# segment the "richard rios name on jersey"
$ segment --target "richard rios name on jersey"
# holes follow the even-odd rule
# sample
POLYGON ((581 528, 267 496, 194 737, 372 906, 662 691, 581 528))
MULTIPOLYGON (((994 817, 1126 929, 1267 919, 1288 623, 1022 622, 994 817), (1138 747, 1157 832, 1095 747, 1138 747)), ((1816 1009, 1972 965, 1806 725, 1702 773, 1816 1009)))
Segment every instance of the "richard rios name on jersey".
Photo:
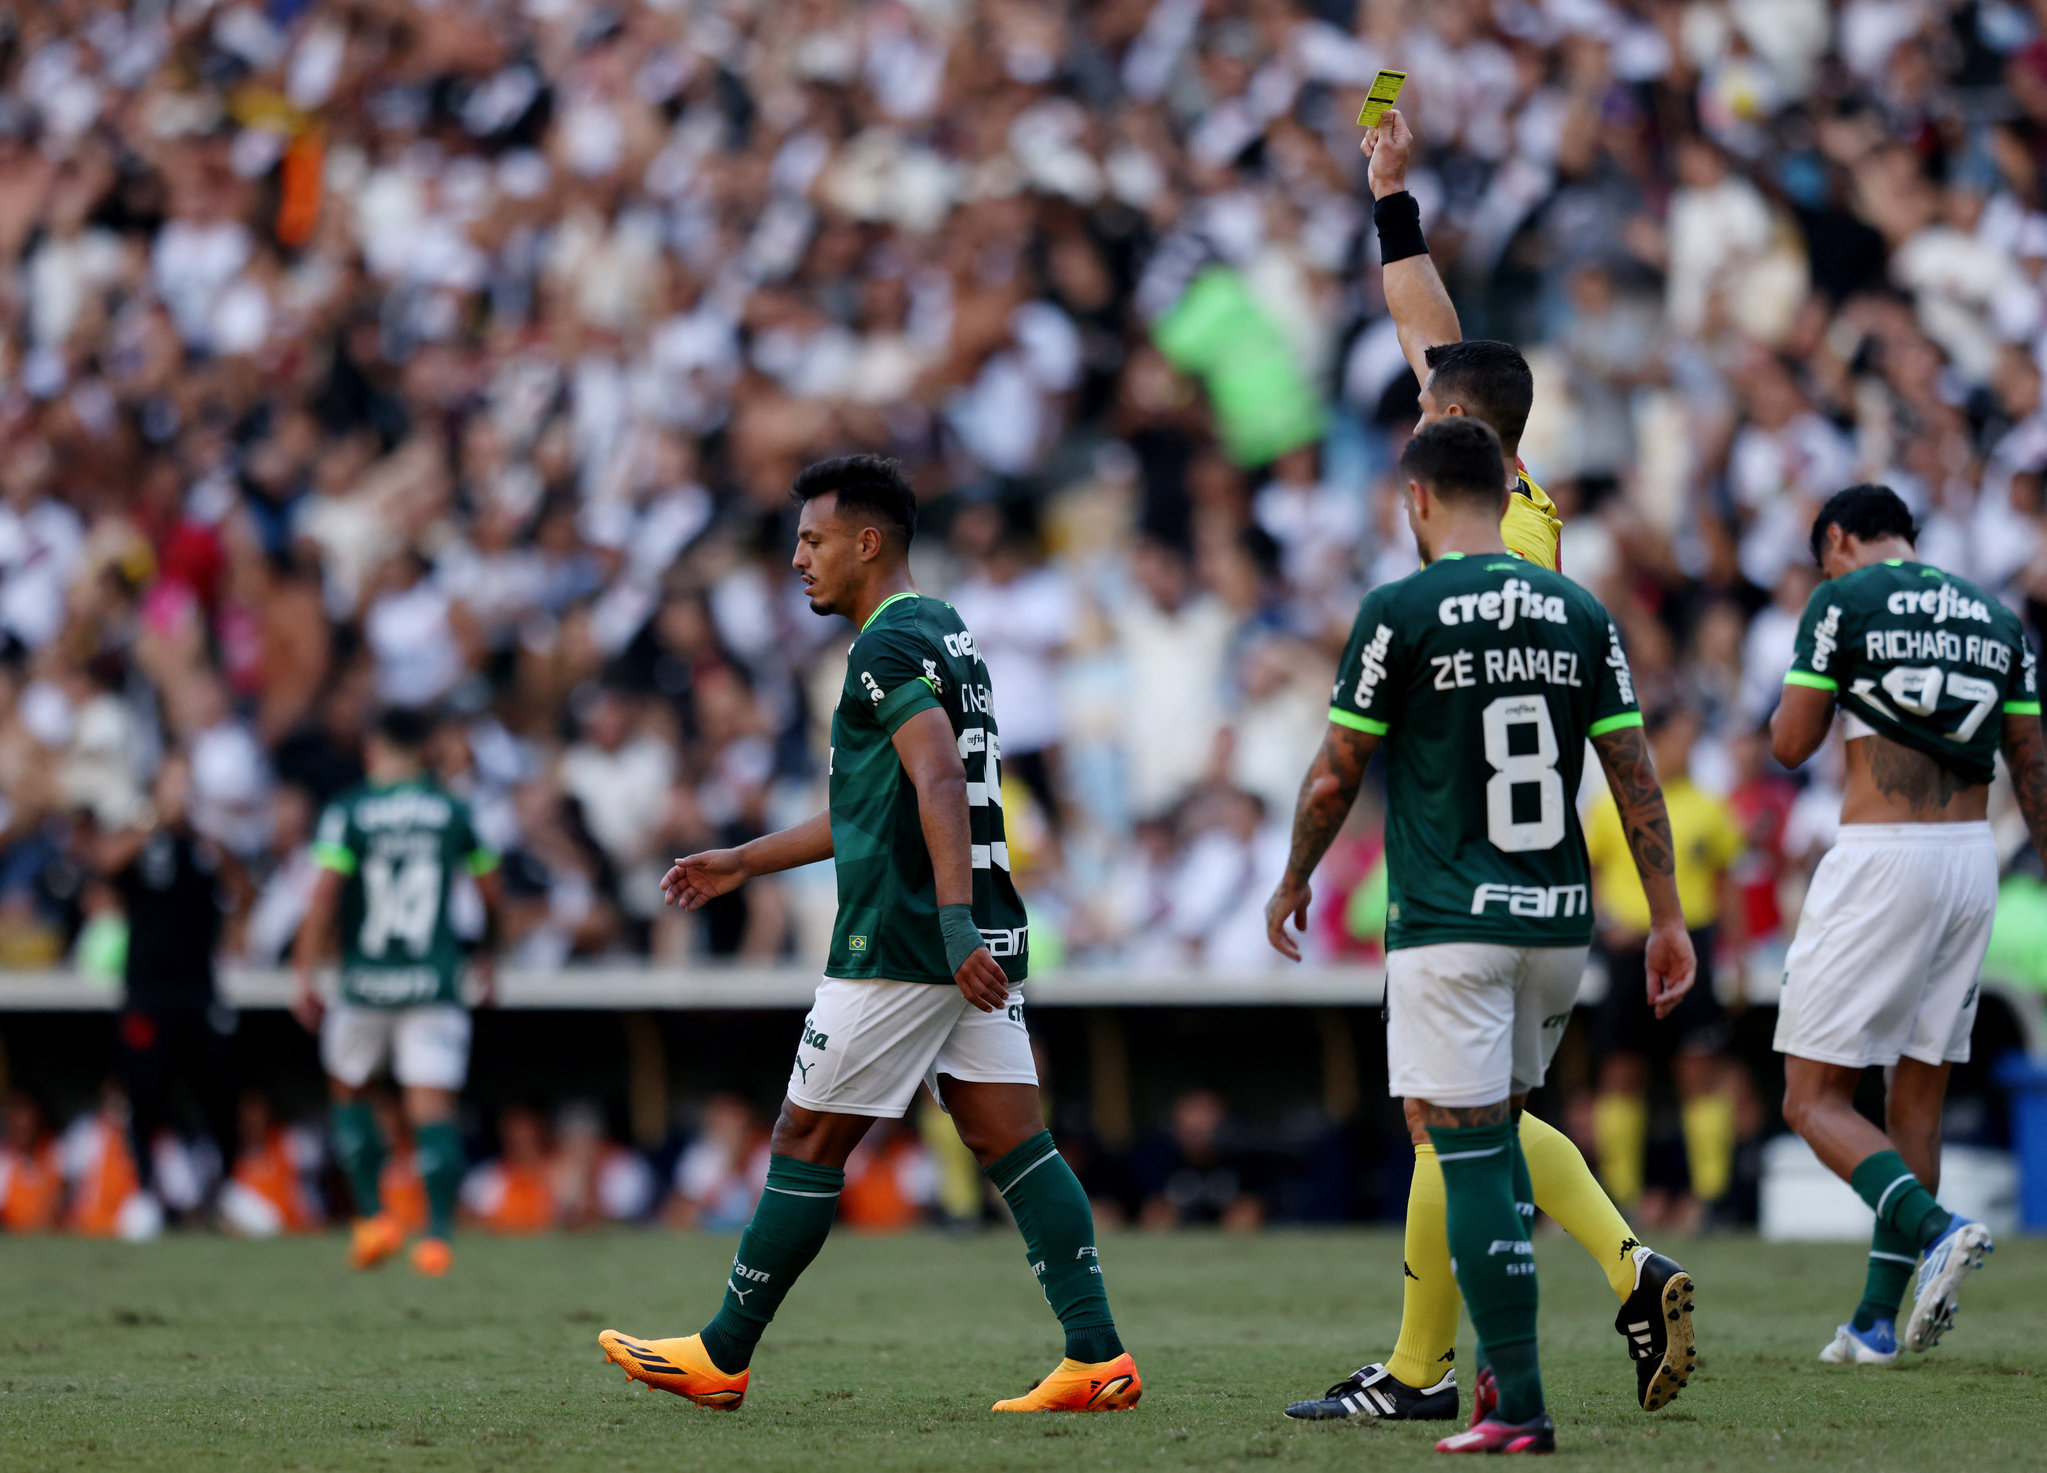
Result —
POLYGON ((1596 599, 1558 574, 1499 554, 1445 557, 1409 577, 1373 590, 1363 602, 1341 665, 1330 720, 1384 737, 1389 771, 1389 866, 1388 949, 1463 940, 1564 947, 1590 939, 1589 867, 1575 804, 1586 738, 1642 721, 1617 631, 1596 599))
POLYGON ((1834 692, 1844 708, 1878 734, 1928 754, 1972 784, 1991 781, 2003 726, 1993 715, 2040 713, 2035 662, 2017 615, 1967 581, 1917 562, 1894 560, 1860 569, 1819 586, 1808 601, 1785 682, 1834 692))

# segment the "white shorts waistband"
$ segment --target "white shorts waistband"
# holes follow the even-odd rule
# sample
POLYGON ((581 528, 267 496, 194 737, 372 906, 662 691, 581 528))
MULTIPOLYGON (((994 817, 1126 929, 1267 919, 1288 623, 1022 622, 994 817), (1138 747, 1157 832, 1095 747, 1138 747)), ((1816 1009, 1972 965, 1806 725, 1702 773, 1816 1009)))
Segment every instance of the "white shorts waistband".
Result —
POLYGON ((1848 845, 1908 844, 1915 846, 1993 844, 1992 828, 1987 820, 1953 823, 1841 824, 1835 842, 1837 846, 1848 845))

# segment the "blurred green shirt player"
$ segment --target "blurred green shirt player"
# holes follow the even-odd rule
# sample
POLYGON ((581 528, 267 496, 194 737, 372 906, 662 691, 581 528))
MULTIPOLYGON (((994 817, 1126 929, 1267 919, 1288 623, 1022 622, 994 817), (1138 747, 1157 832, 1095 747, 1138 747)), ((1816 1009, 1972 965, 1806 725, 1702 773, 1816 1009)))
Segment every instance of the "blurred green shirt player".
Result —
MULTIPOLYGON (((465 1159, 453 1116, 468 1066, 472 1024, 458 988, 466 949, 452 914, 460 876, 473 876, 490 920, 500 906, 496 857, 476 839, 468 807, 427 772, 422 755, 432 725, 423 712, 395 708, 383 714, 364 744, 369 780, 333 801, 320 820, 312 853, 320 874, 295 952, 298 992, 294 1010, 304 1025, 317 1031, 331 1091, 336 1155, 350 1181, 357 1214, 350 1257, 356 1268, 371 1268, 404 1247, 404 1230, 381 1204, 380 1180, 386 1147, 363 1091, 386 1065, 401 1093, 429 1206, 428 1234, 413 1248, 412 1266, 429 1277, 445 1274, 465 1159), (327 1008, 315 986, 315 968, 337 936, 341 955, 339 1000, 327 1008)), ((489 955, 480 951, 474 963, 487 998, 494 983, 489 955)))

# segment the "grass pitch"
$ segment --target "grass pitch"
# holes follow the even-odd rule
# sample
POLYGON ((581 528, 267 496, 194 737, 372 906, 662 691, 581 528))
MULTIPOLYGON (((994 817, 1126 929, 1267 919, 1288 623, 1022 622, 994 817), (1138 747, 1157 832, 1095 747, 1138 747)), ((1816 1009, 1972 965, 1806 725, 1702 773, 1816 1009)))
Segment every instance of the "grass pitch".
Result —
MULTIPOLYGON (((1011 1233, 832 1239, 757 1356, 750 1401, 738 1414, 711 1413, 632 1384, 601 1360, 594 1336, 608 1324, 648 1336, 688 1332, 712 1309, 733 1240, 634 1233, 462 1243, 449 1280, 421 1282, 401 1266, 359 1277, 342 1267, 340 1237, 252 1244, 196 1237, 140 1246, 0 1238, 0 1470, 54 1469, 707 1470, 1337 1469, 1442 1466, 1429 1450, 1444 1425, 1294 1424, 1279 1409, 1390 1349, 1398 1314, 1400 1243, 1392 1232, 1277 1233, 1255 1238, 1123 1235, 1103 1240, 1103 1257, 1120 1324, 1147 1380, 1142 1406, 1114 1416, 998 1418, 986 1409, 1053 1366, 1060 1338, 1011 1233)), ((1606 1285, 1568 1239, 1540 1242, 1546 1380, 1562 1453, 1587 1469, 1807 1467, 2038 1469, 2047 1432, 2047 1380, 2038 1354, 2047 1313, 2047 1242, 2009 1240, 1964 1291, 1964 1316, 1944 1347, 1891 1369, 1822 1367, 1812 1358, 1859 1294, 1862 1258, 1856 1248, 1769 1247, 1742 1236, 1669 1244, 1698 1278, 1702 1367, 1683 1397, 1657 1417, 1638 1412, 1606 1285)))

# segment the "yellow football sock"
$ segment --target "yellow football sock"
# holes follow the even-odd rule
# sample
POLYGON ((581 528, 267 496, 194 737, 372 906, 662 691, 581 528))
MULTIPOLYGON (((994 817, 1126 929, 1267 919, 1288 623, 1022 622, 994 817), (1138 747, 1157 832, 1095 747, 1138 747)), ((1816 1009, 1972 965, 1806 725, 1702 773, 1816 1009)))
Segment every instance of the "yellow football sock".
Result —
POLYGON ((1563 1133, 1525 1111, 1521 1115, 1520 1140, 1529 1169, 1536 1205, 1570 1234, 1597 1261, 1617 1296, 1624 1301, 1634 1289, 1635 1272, 1631 1254, 1640 1244, 1620 1211, 1602 1188, 1576 1145, 1563 1133))
POLYGON ((1723 1093, 1709 1093, 1682 1103, 1681 1119, 1693 1194, 1701 1202, 1713 1202, 1725 1194, 1730 1185, 1735 1147, 1736 1117, 1734 1101, 1723 1093))
POLYGON ((1402 1318, 1398 1340, 1386 1364, 1392 1376, 1408 1385, 1424 1389, 1434 1385, 1452 1367, 1462 1298, 1452 1268, 1448 1237, 1446 1189, 1434 1144, 1417 1144, 1407 1209, 1404 1244, 1405 1268, 1402 1318))
POLYGON ((1599 1176, 1614 1201, 1632 1206, 1643 1193, 1648 1115, 1647 1100, 1637 1096, 1601 1094, 1593 1104, 1593 1133, 1600 1163, 1599 1176))

